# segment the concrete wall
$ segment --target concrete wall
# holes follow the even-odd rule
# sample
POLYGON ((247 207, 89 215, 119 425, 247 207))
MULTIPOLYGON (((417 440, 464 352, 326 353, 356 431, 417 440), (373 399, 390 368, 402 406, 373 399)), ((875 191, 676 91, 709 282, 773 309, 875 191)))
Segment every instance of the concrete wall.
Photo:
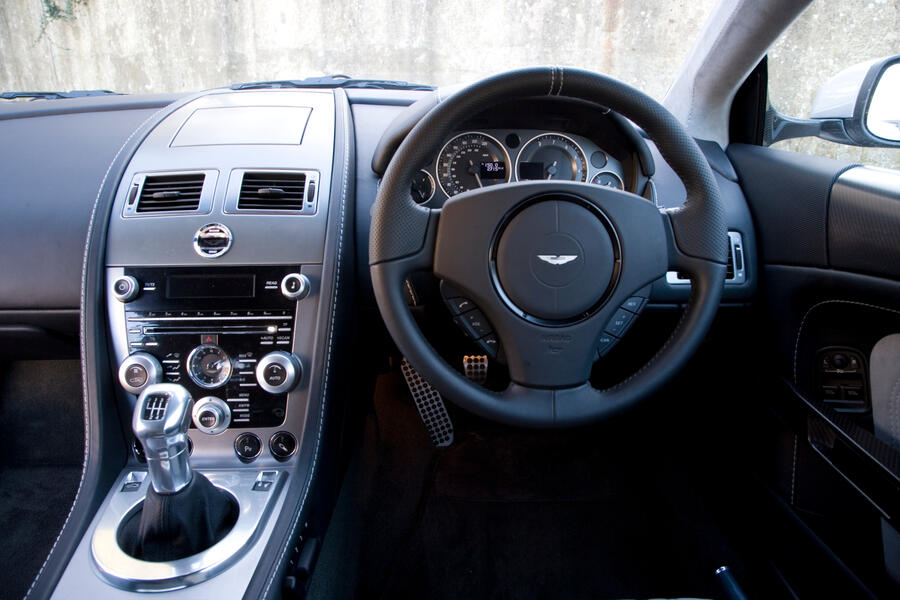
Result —
MULTIPOLYGON (((197 90, 242 81, 342 73, 360 77, 390 78, 442 85, 469 81, 517 66, 544 64, 576 65, 616 75, 658 97, 662 97, 714 0, 631 2, 624 0, 410 0, 406 2, 358 0, 87 0, 72 5, 74 19, 50 22, 41 38, 41 0, 1 0, 0 11, 0 87, 7 90, 97 88, 128 92, 197 90)), ((53 0, 64 7, 67 0, 53 0)))
MULTIPOLYGON (((442 85, 469 81, 507 69, 536 64, 565 64, 604 72, 627 81, 661 100, 716 0, 380 0, 0 0, 0 90, 58 90, 102 88, 131 93, 197 90, 238 82, 343 73, 358 77, 379 77, 442 85), (48 20, 44 8, 49 4, 71 9, 71 18, 48 20)), ((895 0, 817 0, 773 49, 770 56, 772 102, 783 112, 805 117, 818 85, 843 68, 867 58, 900 52, 900 4, 895 0)), ((850 149, 825 142, 803 140, 783 144, 792 149, 900 168, 900 152, 850 149)))

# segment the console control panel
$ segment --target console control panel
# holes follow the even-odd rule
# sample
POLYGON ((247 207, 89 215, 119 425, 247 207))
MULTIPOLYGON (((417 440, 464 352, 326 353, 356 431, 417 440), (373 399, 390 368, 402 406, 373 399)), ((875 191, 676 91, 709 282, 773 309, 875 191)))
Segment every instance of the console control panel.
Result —
POLYGON ((280 427, 284 421, 288 393, 301 382, 303 371, 301 360, 292 353, 298 288, 310 288, 298 265, 288 266, 198 268, 194 267, 148 268, 128 268, 111 284, 117 301, 124 303, 125 333, 129 354, 120 365, 118 381, 127 392, 138 395, 147 385, 159 382, 177 383, 188 389, 195 400, 192 422, 196 429, 215 436, 229 428, 280 427))
POLYGON ((866 374, 867 368, 864 357, 860 351, 853 348, 832 346, 820 349, 817 353, 817 379, 818 395, 825 404, 838 412, 855 413, 863 413, 870 410, 870 404, 866 374))

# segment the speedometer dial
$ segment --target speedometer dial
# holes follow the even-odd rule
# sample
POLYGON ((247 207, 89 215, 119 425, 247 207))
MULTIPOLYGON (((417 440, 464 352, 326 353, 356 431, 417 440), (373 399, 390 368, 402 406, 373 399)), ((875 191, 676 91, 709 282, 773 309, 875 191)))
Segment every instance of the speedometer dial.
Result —
POLYGON ((530 140, 520 151, 516 166, 517 181, 551 179, 584 182, 587 177, 587 161, 584 152, 577 142, 564 135, 553 133, 539 135, 530 140))
POLYGON ((436 170, 440 187, 449 197, 466 191, 509 181, 509 157, 502 145, 494 138, 481 132, 470 132, 456 136, 445 145, 438 156, 436 170))

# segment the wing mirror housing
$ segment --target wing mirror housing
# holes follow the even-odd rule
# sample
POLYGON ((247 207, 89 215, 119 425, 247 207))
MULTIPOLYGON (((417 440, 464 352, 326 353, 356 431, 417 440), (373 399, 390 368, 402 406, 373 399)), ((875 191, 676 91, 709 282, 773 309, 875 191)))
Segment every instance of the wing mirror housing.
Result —
POLYGON ((769 144, 786 139, 812 136, 847 145, 874 147, 900 147, 900 54, 858 64, 846 69, 830 79, 819 89, 813 102, 809 119, 799 119, 780 115, 770 107, 766 137, 769 144))

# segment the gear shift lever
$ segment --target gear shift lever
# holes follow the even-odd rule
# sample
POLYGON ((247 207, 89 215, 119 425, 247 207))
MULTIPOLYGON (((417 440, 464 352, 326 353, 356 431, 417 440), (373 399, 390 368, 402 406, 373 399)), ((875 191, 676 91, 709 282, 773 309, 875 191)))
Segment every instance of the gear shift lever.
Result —
POLYGON ((150 480, 155 491, 160 494, 173 494, 179 492, 191 482, 192 473, 189 462, 189 452, 187 431, 190 424, 193 399, 189 392, 182 386, 174 384, 154 384, 145 388, 139 397, 135 407, 132 422, 133 432, 144 448, 150 480))
POLYGON ((227 492, 216 487, 200 472, 192 472, 189 462, 188 430, 193 400, 189 392, 178 384, 154 384, 145 388, 138 398, 132 420, 133 432, 143 446, 152 487, 148 490, 140 510, 121 526, 117 539, 121 548, 132 557, 149 561, 172 561, 190 556, 209 548, 222 539, 235 524, 238 514, 238 506, 227 492))

